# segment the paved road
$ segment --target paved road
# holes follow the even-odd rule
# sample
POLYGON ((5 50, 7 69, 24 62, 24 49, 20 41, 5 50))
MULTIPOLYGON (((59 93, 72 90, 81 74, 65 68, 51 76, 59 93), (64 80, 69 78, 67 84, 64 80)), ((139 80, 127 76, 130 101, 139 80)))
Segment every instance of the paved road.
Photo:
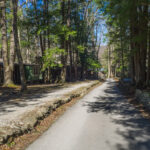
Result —
POLYGON ((150 121, 142 117, 138 111, 134 109, 120 93, 117 87, 115 82, 112 80, 108 80, 107 82, 95 89, 87 95, 79 102, 71 108, 61 117, 53 125, 48 131, 43 134, 40 138, 27 148, 27 150, 150 150, 150 121))

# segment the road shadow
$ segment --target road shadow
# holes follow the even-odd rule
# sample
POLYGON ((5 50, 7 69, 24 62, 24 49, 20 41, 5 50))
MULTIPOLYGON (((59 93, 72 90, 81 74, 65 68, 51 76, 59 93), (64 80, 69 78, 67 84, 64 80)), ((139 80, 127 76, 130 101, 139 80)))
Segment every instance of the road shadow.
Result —
POLYGON ((121 135, 128 144, 128 148, 124 148, 121 144, 117 144, 116 146, 116 150, 150 150, 150 120, 143 118, 138 110, 135 109, 134 106, 130 105, 127 100, 121 94, 115 82, 110 82, 109 85, 109 89, 108 87, 105 91, 104 89, 105 95, 106 96, 102 96, 96 97, 96 101, 94 102, 84 102, 84 104, 83 105, 88 108, 87 109, 88 113, 97 113, 101 111, 106 114, 114 116, 119 116, 119 118, 115 117, 112 117, 112 122, 119 125, 124 126, 126 130, 124 131, 120 131, 116 130, 117 134, 121 135))
POLYGON ((0 87, 0 115, 7 114, 11 112, 17 111, 16 110, 16 108, 26 107, 32 105, 30 106, 36 105, 40 103, 39 99, 42 98, 46 98, 47 96, 47 94, 51 94, 55 92, 57 90, 59 90, 63 88, 67 88, 68 86, 69 85, 65 85, 65 86, 61 84, 57 84, 53 85, 48 85, 50 86, 41 85, 41 87, 36 87, 36 86, 28 89, 26 92, 22 93, 21 92, 16 90, 12 88, 8 88, 0 87))

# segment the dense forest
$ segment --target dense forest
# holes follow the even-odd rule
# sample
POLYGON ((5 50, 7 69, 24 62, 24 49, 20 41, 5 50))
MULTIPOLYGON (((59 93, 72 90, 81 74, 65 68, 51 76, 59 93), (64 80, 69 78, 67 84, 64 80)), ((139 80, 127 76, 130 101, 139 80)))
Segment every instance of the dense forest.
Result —
POLYGON ((70 81, 86 78, 87 70, 97 71, 100 67, 98 60, 99 43, 99 38, 98 34, 100 23, 98 7, 94 1, 80 0, 22 0, 3 0, 0 2, 1 28, 1 40, 0 42, 4 67, 4 86, 8 86, 14 83, 13 82, 12 76, 14 68, 14 62, 19 64, 22 88, 22 90, 26 89, 26 82, 23 64, 25 63, 32 64, 37 63, 41 65, 42 77, 44 81, 48 72, 48 80, 51 81, 51 70, 55 68, 61 68, 60 77, 60 82, 66 82, 66 69, 69 68, 69 75, 70 81), (81 75, 78 78, 78 68, 80 68, 81 75))
POLYGON ((0 44, 4 68, 4 87, 13 84, 13 78, 14 64, 18 62, 20 71, 22 90, 26 89, 26 80, 24 68, 24 64, 37 64, 41 66, 40 71, 42 75, 43 82, 51 82, 53 69, 60 69, 60 75, 59 82, 66 82, 66 74, 69 70, 69 81, 75 81, 81 79, 85 79, 88 75, 88 71, 98 72, 100 68, 104 68, 104 72, 109 76, 116 76, 122 79, 127 77, 132 79, 132 83, 139 88, 145 88, 150 86, 150 16, 150 4, 149 0, 68 0, 0 0, 0 16, 1 20, 0 25, 1 30, 0 35, 0 44), (107 51, 104 53, 107 60, 105 64, 101 66, 99 59, 99 53, 102 42, 104 29, 102 27, 104 23, 108 31, 106 35, 107 43, 107 51), (79 74, 79 68, 81 73, 79 74))
POLYGON ((100 8, 103 8, 103 14, 105 18, 107 26, 108 31, 107 35, 108 39, 108 45, 107 52, 105 52, 104 57, 108 59, 108 64, 104 67, 108 68, 108 76, 117 76, 123 78, 127 77, 131 78, 134 85, 139 88, 145 88, 150 86, 150 1, 148 0, 106 0, 105 1, 97 0, 100 8))

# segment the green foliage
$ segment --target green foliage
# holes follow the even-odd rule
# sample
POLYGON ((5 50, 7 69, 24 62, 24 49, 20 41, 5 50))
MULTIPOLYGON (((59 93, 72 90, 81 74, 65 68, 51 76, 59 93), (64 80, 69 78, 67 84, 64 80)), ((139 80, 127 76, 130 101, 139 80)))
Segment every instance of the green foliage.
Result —
MULTIPOLYGON (((18 14, 17 12, 19 44, 22 54, 24 62, 31 63, 37 63, 43 65, 42 72, 48 68, 53 68, 65 66, 69 66, 72 67, 76 65, 83 68, 83 73, 89 69, 96 71, 100 66, 96 52, 97 43, 95 38, 98 34, 95 31, 96 24, 98 24, 99 16, 100 12, 98 10, 97 6, 94 1, 80 0, 70 1, 70 7, 68 1, 69 0, 59 1, 61 0, 47 1, 36 0, 36 1, 23 1, 18 1, 18 14), (42 63, 38 59, 42 56, 42 63), (62 60, 63 56, 66 56, 66 60, 62 60), (63 1, 64 3, 64 7, 62 7, 63 1)), ((13 16, 10 4, 11 1, 7 1, 7 7, 6 11, 7 17, 7 26, 8 48, 8 52, 10 52, 10 35, 12 32, 12 20, 13 16)), ((27 73, 29 78, 33 78, 32 75, 33 74, 30 68, 27 68, 27 73)))
POLYGON ((44 56, 43 57, 43 66, 42 71, 46 70, 48 68, 62 67, 63 66, 60 61, 60 57, 61 55, 65 55, 66 54, 64 49, 60 49, 56 47, 56 48, 47 49, 45 52, 44 56))
POLYGON ((88 69, 90 69, 94 71, 98 71, 96 70, 101 68, 101 67, 100 63, 95 59, 93 59, 89 57, 90 58, 87 58, 88 69))
POLYGON ((83 54, 85 50, 85 47, 81 45, 78 45, 77 48, 79 52, 79 53, 83 54))
POLYGON ((23 40, 22 40, 20 44, 21 44, 21 47, 25 48, 30 46, 31 43, 27 41, 23 40))
POLYGON ((72 30, 65 25, 60 26, 60 27, 59 31, 60 29, 59 35, 64 35, 65 39, 65 40, 69 40, 69 37, 76 37, 77 33, 76 31, 72 30))
POLYGON ((58 43, 60 39, 58 35, 54 35, 52 34, 48 36, 51 42, 56 43, 58 43))
POLYGON ((8 147, 11 147, 15 145, 15 142, 13 141, 9 143, 7 143, 8 147))
POLYGON ((75 37, 77 34, 77 32, 72 30, 68 30, 68 33, 67 31, 65 38, 66 36, 66 40, 69 40, 69 37, 75 37))
MULTIPOLYGON (((108 32, 106 35, 107 38, 109 42, 109 46, 112 47, 113 50, 111 50, 111 67, 116 69, 117 74, 119 75, 123 73, 126 75, 128 74, 130 60, 132 55, 131 52, 131 50, 129 50, 131 39, 130 32, 131 18, 131 14, 134 15, 132 12, 131 8, 133 4, 133 1, 127 0, 123 1, 119 0, 96 0, 96 1, 101 9, 103 10, 103 14, 106 20, 106 21, 108 32)), ((136 36, 131 40, 139 43, 142 37, 140 36, 136 36)), ((106 51, 105 57, 104 55, 105 60, 108 60, 108 55, 106 51)), ((106 61, 103 67, 106 68, 108 62, 106 61)), ((132 54, 134 52, 135 54, 136 50, 132 50, 132 54)))

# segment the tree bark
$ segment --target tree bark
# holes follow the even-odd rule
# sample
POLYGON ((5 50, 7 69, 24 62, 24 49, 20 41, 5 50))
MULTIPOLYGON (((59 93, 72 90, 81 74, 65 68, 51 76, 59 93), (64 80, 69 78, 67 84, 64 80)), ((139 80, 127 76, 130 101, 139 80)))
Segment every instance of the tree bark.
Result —
POLYGON ((11 75, 9 64, 8 51, 8 45, 7 41, 8 43, 7 35, 7 31, 6 16, 6 0, 3 0, 1 3, 1 25, 2 41, 2 53, 3 57, 4 73, 4 86, 10 86, 8 85, 12 84, 11 75))
POLYGON ((150 25, 148 31, 149 35, 148 33, 149 36, 148 37, 149 42, 148 55, 148 61, 147 74, 147 78, 146 85, 149 86, 150 84, 150 25))
MULTIPOLYGON (((69 68, 70 72, 70 81, 72 81, 72 55, 71 42, 71 38, 69 35, 69 38, 67 42, 67 46, 69 54, 70 60, 70 68, 69 66, 70 70, 69 68)), ((67 26, 70 30, 71 24, 71 2, 72 1, 68 0, 68 6, 67 19, 67 26)))
POLYGON ((124 67, 125 69, 124 64, 124 50, 122 38, 121 39, 121 62, 122 66, 121 75, 122 80, 123 79, 125 75, 125 71, 124 67))
MULTIPOLYGON (((63 66, 61 72, 61 82, 65 82, 66 80, 66 74, 67 64, 66 66, 67 58, 67 54, 62 54, 61 57, 61 62, 63 66)), ((65 16, 65 0, 61 0, 61 9, 62 21, 62 25, 65 25, 65 21, 66 23, 65 19, 66 21, 65 16)), ((65 43, 66 45, 65 35, 62 35, 61 40, 61 49, 66 49, 65 43)))
MULTIPOLYGON (((14 37, 13 22, 13 18, 11 18, 12 28, 11 26, 10 39, 10 51, 9 62, 11 77, 13 83, 13 78, 14 68, 14 64, 16 56, 15 47, 14 37)), ((12 3, 10 3, 10 8, 13 8, 12 5, 12 3)), ((11 9, 11 13, 13 17, 13 10, 11 9)))
POLYGON ((108 50, 108 78, 111 78, 111 47, 109 45, 108 50))
POLYGON ((140 15, 139 19, 140 18, 139 22, 141 23, 139 23, 140 35, 141 38, 140 43, 140 84, 142 87, 143 89, 146 85, 146 64, 147 50, 148 34, 148 0, 145 0, 145 2, 147 5, 142 6, 141 4, 140 9, 141 7, 140 11, 141 9, 140 14, 140 15))
POLYGON ((14 64, 16 55, 15 48, 14 40, 14 36, 13 27, 12 30, 10 34, 10 58, 9 63, 10 61, 9 66, 10 66, 11 78, 13 82, 13 76, 14 68, 14 64))
POLYGON ((140 47, 138 42, 134 40, 139 36, 139 26, 138 17, 137 4, 138 0, 134 0, 131 2, 130 15, 130 35, 131 41, 130 39, 131 52, 131 56, 133 57, 131 57, 133 62, 131 62, 132 66, 133 67, 134 67, 132 71, 134 77, 133 80, 137 86, 140 84, 140 47))
POLYGON ((21 91, 23 91, 27 89, 25 75, 24 67, 21 53, 19 43, 18 35, 17 20, 17 12, 18 4, 18 0, 12 0, 13 14, 13 23, 14 37, 15 45, 15 49, 18 59, 20 72, 21 84, 21 91))

